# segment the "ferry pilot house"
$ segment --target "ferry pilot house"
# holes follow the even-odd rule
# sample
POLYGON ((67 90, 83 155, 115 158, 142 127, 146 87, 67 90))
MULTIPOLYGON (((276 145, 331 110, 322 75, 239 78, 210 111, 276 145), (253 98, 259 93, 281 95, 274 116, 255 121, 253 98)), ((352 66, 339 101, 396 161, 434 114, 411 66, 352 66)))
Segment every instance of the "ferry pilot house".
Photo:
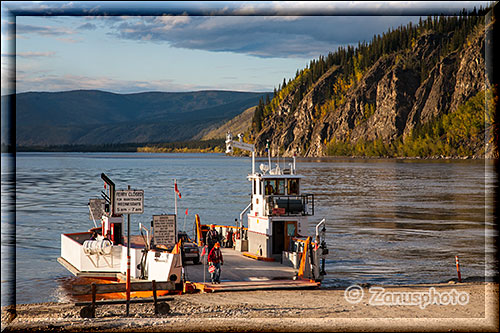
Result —
MULTIPOLYGON (((307 233, 307 230, 302 230, 302 217, 314 215, 314 198, 312 194, 300 194, 300 182, 301 176, 287 174, 289 175, 260 175, 260 177, 252 177, 252 206, 251 211, 254 212, 253 217, 268 217, 271 236, 269 249, 272 251, 266 255, 281 255, 282 251, 290 251, 293 244, 293 239, 300 236, 303 233, 307 233)), ((260 243, 265 241, 261 240, 256 243, 260 243)))
MULTIPOLYGON (((272 179, 265 179, 263 180, 265 192, 265 200, 267 204, 267 209, 268 215, 276 216, 279 215, 293 215, 297 214, 302 215, 313 215, 313 212, 308 212, 307 210, 308 196, 299 195, 299 178, 274 178, 272 179)), ((254 195, 257 194, 256 191, 257 180, 254 180, 254 195)))

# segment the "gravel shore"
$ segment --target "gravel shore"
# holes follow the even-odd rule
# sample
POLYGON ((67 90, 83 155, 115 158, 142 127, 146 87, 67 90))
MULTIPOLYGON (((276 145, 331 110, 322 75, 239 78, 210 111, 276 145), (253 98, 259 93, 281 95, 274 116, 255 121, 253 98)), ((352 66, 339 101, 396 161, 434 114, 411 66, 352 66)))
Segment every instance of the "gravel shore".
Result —
POLYGON ((2 308, 2 332, 48 331, 101 331, 114 332, 137 331, 143 332, 164 331, 206 332, 225 331, 270 331, 283 332, 326 331, 485 331, 498 332, 498 283, 456 283, 401 286, 365 286, 355 289, 277 290, 190 294, 173 296, 174 300, 169 302, 172 311, 166 315, 154 315, 153 304, 130 304, 130 317, 125 317, 125 305, 105 305, 97 307, 95 319, 82 319, 79 314, 81 307, 77 307, 72 303, 53 303, 23 304, 15 306, 15 315, 6 307, 2 308))

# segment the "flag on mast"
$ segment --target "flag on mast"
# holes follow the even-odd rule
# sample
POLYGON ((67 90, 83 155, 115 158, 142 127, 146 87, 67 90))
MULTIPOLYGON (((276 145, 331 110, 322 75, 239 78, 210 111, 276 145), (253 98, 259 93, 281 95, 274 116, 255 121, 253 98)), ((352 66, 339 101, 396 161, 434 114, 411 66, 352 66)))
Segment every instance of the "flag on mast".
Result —
POLYGON ((176 180, 174 184, 175 186, 175 190, 176 194, 180 197, 178 198, 181 199, 181 194, 178 189, 176 180))

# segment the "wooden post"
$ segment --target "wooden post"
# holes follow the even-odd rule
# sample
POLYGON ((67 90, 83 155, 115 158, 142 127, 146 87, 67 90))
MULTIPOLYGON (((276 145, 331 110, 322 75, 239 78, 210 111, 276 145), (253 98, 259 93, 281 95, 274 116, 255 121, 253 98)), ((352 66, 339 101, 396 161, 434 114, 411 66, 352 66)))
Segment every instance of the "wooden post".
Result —
POLYGON ((96 284, 94 283, 91 284, 92 296, 91 314, 91 318, 95 318, 96 299, 96 284))
POLYGON ((155 315, 159 314, 158 313, 157 293, 156 285, 156 281, 154 280, 152 280, 152 287, 154 303, 154 307, 155 315))
MULTIPOLYGON (((126 314, 127 318, 129 316, 130 298, 130 294, 131 290, 130 285, 131 280, 130 271, 131 262, 130 251, 130 214, 127 214, 127 266, 126 287, 126 301, 127 299, 126 308, 126 314)), ((130 190, 130 185, 128 185, 128 190, 130 190)))

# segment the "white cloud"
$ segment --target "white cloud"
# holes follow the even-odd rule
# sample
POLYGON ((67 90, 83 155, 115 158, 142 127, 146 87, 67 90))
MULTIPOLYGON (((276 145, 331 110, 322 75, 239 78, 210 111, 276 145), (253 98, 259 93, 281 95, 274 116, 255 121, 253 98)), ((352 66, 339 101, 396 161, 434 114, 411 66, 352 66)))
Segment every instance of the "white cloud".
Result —
POLYGON ((76 43, 82 41, 82 39, 76 39, 69 37, 57 37, 56 39, 62 42, 67 43, 76 43))
MULTIPOLYGON (((33 71, 26 72, 22 71, 17 71, 16 76, 16 85, 17 93, 32 91, 62 91, 83 89, 86 90, 100 90, 118 93, 133 93, 149 91, 169 91, 174 92, 189 91, 210 90, 214 89, 227 90, 227 87, 222 81, 219 86, 215 85, 191 84, 183 84, 177 83, 172 80, 128 80, 118 79, 106 76, 97 77, 93 77, 78 75, 57 75, 51 74, 46 71, 41 71, 37 72, 33 71)), ((231 90, 248 91, 268 91, 269 87, 263 85, 240 82, 236 82, 232 79, 231 90)))
MULTIPOLYGON (((12 56, 14 55, 18 57, 28 58, 41 57, 51 57, 55 55, 55 52, 17 52, 16 54, 12 54, 12 56)), ((3 57, 3 54, 2 55, 3 57)))
POLYGON ((19 24, 19 22, 16 26, 16 35, 35 34, 43 36, 53 36, 70 35, 78 33, 71 28, 58 26, 50 26, 46 25, 44 26, 28 24, 19 24))
POLYGON ((167 43, 171 46, 179 48, 202 50, 216 52, 230 52, 250 55, 258 57, 295 58, 309 58, 334 52, 341 45, 353 45, 361 41, 370 41, 374 35, 386 32, 390 27, 394 28, 406 24, 411 20, 418 21, 418 17, 338 16, 308 16, 304 17, 294 16, 213 16, 203 17, 170 16, 153 18, 133 18, 116 23, 110 24, 110 34, 121 39, 132 40, 144 40, 167 43))
POLYGON ((185 15, 175 16, 169 15, 165 15, 163 16, 155 17, 154 22, 160 24, 162 30, 169 30, 179 25, 189 24, 190 20, 191 21, 189 16, 185 15))

